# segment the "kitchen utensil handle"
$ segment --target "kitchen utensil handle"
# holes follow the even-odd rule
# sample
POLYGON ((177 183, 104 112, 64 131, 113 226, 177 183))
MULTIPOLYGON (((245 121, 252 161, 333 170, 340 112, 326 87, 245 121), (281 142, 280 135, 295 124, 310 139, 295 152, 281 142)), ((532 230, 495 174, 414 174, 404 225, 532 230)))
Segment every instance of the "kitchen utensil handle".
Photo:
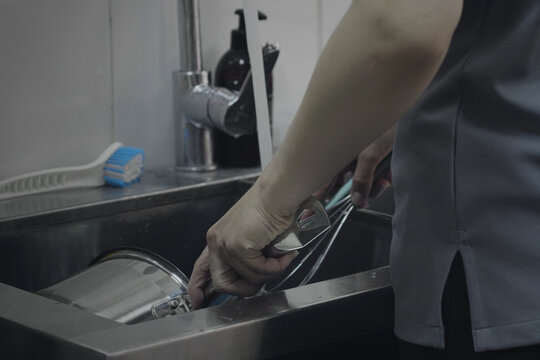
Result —
MULTIPOLYGON (((325 208, 317 198, 310 196, 302 202, 297 210, 292 224, 270 244, 265 247, 262 251, 263 254, 268 257, 278 257, 283 255, 289 251, 282 251, 275 249, 274 245, 292 233, 298 234, 311 228, 309 224, 304 228, 300 223, 300 218, 306 209, 314 212, 314 222, 321 217, 328 218, 325 208)), ((216 291, 211 278, 210 278, 205 286, 203 291, 205 300, 204 307, 210 305, 222 294, 216 291)))

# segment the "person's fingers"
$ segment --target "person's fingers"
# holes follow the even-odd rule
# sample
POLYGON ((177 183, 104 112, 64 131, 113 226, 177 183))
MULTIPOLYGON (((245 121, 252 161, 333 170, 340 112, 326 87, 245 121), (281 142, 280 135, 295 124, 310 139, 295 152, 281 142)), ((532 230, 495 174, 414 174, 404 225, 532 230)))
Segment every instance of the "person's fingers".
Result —
POLYGON ((375 179, 370 193, 370 197, 377 197, 389 187, 391 186, 392 180, 392 176, 391 169, 392 168, 388 167, 383 177, 379 179, 375 179))
POLYGON ((315 191, 312 195, 316 198, 321 201, 324 201, 333 187, 334 187, 337 180, 337 176, 334 176, 333 178, 326 183, 321 187, 315 191))
POLYGON ((215 291, 220 292, 225 292, 233 295, 242 296, 249 296, 253 295, 258 291, 261 286, 260 284, 251 284, 241 277, 239 275, 233 268, 229 267, 228 269, 220 269, 212 272, 212 285, 215 291))
POLYGON ((370 197, 376 197, 378 196, 392 184, 385 178, 381 178, 383 179, 379 179, 374 182, 370 193, 370 197))
MULTIPOLYGON (((368 206, 368 198, 372 192, 379 194, 383 187, 388 185, 391 180, 391 173, 387 171, 386 181, 376 185, 374 190, 374 174, 378 166, 392 150, 395 128, 394 126, 389 129, 378 139, 372 143, 358 156, 355 171, 353 177, 353 182, 351 192, 351 201, 353 205, 360 207, 364 207, 368 206)), ((375 179, 378 183, 379 179, 375 179)))
POLYGON ((250 257, 240 257, 228 254, 225 258, 228 262, 241 277, 251 284, 261 284, 276 277, 277 275, 281 274, 295 257, 297 253, 295 252, 291 252, 279 257, 266 257, 260 252, 258 256, 250 257))
POLYGON ((249 282, 232 267, 220 257, 216 256, 211 256, 212 281, 212 285, 215 291, 220 292, 225 292, 233 295, 244 296, 249 296, 253 295, 258 291, 262 284, 258 283, 254 284, 249 282))
MULTIPOLYGON (((233 282, 228 283, 226 288, 228 293, 238 296, 243 296, 243 297, 255 295, 261 287, 261 285, 254 285, 247 282, 241 278, 237 278, 237 280, 233 282)), ((225 291, 219 289, 221 288, 216 288, 221 292, 225 291)))
POLYGON ((260 260, 260 264, 254 265, 243 262, 232 256, 223 258, 217 256, 211 258, 212 278, 212 285, 217 292, 226 292, 234 295, 247 296, 255 294, 265 282, 275 277, 282 272, 291 262, 297 254, 297 252, 290 252, 278 258, 265 258, 260 260))
POLYGON ((257 188, 252 187, 227 213, 207 231, 207 242, 209 253, 209 261, 213 285, 217 291, 237 295, 248 296, 254 294, 261 286, 265 282, 281 273, 294 257, 294 253, 280 258, 268 258, 264 256, 263 249, 291 224, 294 214, 286 215, 282 214, 266 204, 261 204, 261 198, 257 192, 257 188))
POLYGON ((353 176, 353 180, 351 196, 351 201, 354 206, 361 207, 365 207, 367 204, 367 199, 372 187, 374 171, 377 163, 376 159, 364 157, 362 154, 358 156, 357 164, 353 176))
POLYGON ((204 303, 205 299, 204 293, 204 289, 210 277, 210 273, 208 248, 205 248, 195 263, 188 285, 188 293, 190 298, 191 304, 193 309, 197 309, 202 307, 204 303))

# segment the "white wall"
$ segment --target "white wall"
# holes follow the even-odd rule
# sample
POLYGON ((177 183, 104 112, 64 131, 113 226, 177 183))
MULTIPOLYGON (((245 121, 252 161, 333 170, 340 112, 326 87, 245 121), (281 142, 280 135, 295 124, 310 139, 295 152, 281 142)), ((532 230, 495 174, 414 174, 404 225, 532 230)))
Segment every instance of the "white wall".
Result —
POLYGON ((0 179, 43 168, 80 164, 93 160, 113 139, 112 124, 111 55, 109 17, 109 2, 105 0, 50 0, 46 1, 30 0, 0 0, 0 179))
POLYGON ((177 29, 176 0, 111 0, 113 65, 114 111, 115 137, 125 144, 141 147, 145 149, 148 168, 157 168, 174 164, 174 132, 172 90, 172 72, 178 70, 179 55, 177 29))
MULTIPOLYGON (((171 73, 178 68, 178 50, 176 24, 176 0, 48 0, 0 0, 0 132, 0 179, 44 168, 80 164, 93 160, 116 138, 126 144, 145 148, 147 155, 147 169, 174 165, 174 141, 171 73)), ((261 8, 268 16, 268 20, 261 23, 261 41, 274 40, 280 44, 281 52, 275 69, 274 108, 274 133, 276 146, 281 141, 299 105, 321 49, 351 0, 261 0, 261 8)), ((230 32, 238 24, 234 10, 242 6, 242 0, 200 0, 204 69, 213 71, 219 58, 229 48, 230 32)))
POLYGON ((333 31, 343 16, 347 9, 350 5, 352 0, 324 0, 320 2, 321 9, 320 10, 320 19, 321 39, 323 46, 328 40, 333 31))

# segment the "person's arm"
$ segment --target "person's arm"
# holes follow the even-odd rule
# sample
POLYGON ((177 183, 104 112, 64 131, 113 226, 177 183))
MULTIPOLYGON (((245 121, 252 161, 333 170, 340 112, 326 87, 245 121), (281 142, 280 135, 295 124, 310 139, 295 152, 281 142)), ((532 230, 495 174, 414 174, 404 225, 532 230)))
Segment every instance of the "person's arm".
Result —
POLYGON ((371 0, 357 1, 353 3, 330 39, 319 60, 299 110, 286 136, 277 153, 261 177, 261 183, 266 198, 271 199, 276 207, 287 213, 292 213, 298 204, 395 123, 398 118, 419 96, 434 76, 444 57, 461 13, 462 0, 409 0, 405 1, 371 0))
MULTIPOLYGON (((295 255, 289 254, 279 258, 266 258, 260 251, 291 223, 293 215, 300 203, 365 148, 393 125, 398 118, 418 97, 434 76, 444 57, 461 14, 462 0, 354 0, 322 52, 301 105, 286 136, 274 157, 252 188, 207 233, 208 251, 209 265, 216 290, 242 295, 252 295, 269 278, 284 270, 295 255)), ((192 298, 201 299, 201 281, 189 283, 192 298)), ((204 268, 196 265, 193 271, 197 279, 203 279, 204 268)))

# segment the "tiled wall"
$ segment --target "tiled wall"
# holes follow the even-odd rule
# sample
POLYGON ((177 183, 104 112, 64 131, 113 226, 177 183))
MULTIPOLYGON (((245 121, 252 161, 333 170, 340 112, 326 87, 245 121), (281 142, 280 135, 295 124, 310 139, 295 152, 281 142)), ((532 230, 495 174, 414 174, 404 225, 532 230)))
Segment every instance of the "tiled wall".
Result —
POLYGON ((112 126, 111 51, 108 0, 50 0, 46 1, 30 0, 0 0, 0 179, 43 168, 81 164, 92 160, 113 140, 112 126))
MULTIPOLYGON (((176 25, 176 0, 50 0, 46 2, 34 0, 0 0, 0 137, 0 180, 29 171, 59 166, 82 164, 94 159, 115 139, 146 149, 149 168, 174 165, 174 145, 171 73, 178 69, 178 44, 176 25)), ((261 40, 275 40, 280 44, 281 54, 275 69, 274 136, 276 146, 281 141, 300 102, 321 48, 352 0, 260 0, 261 8, 268 16, 268 21, 261 23, 261 40)), ((204 69, 213 71, 219 58, 229 48, 230 30, 238 25, 234 10, 242 6, 242 0, 200 0, 204 69)))
POLYGON ((174 133, 172 91, 172 72, 178 70, 179 48, 178 44, 176 0, 111 0, 113 59, 114 115, 114 137, 126 144, 145 148, 148 168, 174 165, 174 133))

